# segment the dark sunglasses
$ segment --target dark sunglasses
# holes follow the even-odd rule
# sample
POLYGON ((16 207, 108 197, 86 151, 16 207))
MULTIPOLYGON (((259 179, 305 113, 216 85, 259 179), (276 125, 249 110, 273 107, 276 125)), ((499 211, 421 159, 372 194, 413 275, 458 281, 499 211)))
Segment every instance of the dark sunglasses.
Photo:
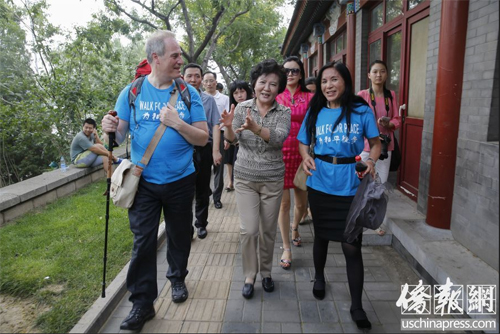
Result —
POLYGON ((290 73, 294 76, 299 75, 300 71, 300 69, 294 68, 285 68, 285 70, 287 77, 290 73))

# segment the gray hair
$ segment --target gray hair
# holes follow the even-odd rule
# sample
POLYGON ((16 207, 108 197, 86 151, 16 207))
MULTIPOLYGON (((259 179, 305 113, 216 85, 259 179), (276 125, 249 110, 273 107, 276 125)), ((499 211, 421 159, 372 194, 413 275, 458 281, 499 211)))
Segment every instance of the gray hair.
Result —
POLYGON ((158 30, 151 35, 146 42, 146 55, 148 63, 152 63, 153 59, 153 53, 155 53, 159 56, 163 56, 165 53, 165 39, 169 38, 176 39, 176 37, 174 33, 170 31, 166 30, 158 30))

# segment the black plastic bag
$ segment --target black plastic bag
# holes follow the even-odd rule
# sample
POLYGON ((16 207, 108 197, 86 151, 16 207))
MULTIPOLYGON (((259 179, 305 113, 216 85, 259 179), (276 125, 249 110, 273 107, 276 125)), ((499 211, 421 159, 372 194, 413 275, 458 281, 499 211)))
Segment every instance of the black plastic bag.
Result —
POLYGON ((370 174, 365 175, 358 188, 350 208, 346 221, 346 227, 344 233, 344 238, 348 243, 352 243, 363 231, 364 228, 372 229, 374 230, 380 227, 385 217, 388 201, 388 197, 386 185, 381 183, 378 173, 374 181, 370 174))

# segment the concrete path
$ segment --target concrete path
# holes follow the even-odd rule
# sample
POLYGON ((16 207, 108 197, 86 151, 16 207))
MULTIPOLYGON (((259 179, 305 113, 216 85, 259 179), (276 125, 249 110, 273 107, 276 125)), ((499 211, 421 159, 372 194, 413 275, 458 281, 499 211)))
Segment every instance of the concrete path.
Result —
MULTIPOLYGON (((313 224, 300 225, 299 229, 303 240, 302 247, 293 247, 293 266, 288 272, 279 267, 281 239, 279 229, 277 234, 272 274, 276 287, 273 293, 264 293, 258 276, 253 299, 247 301, 240 295, 244 279, 242 273, 239 243, 239 221, 234 192, 224 192, 222 199, 223 209, 217 211, 211 203, 209 214, 208 237, 203 240, 197 239, 193 240, 186 281, 190 295, 188 300, 180 305, 171 302, 170 284, 165 277, 167 266, 165 257, 166 244, 158 250, 158 283, 160 294, 155 303, 156 317, 145 324, 142 333, 214 332, 219 333, 239 332, 252 333, 277 332, 289 333, 360 332, 351 319, 349 312, 350 302, 344 257, 339 243, 330 243, 326 270, 327 286, 327 297, 319 302, 312 295, 312 279, 314 275, 312 254, 313 224)), ((395 304, 400 294, 401 284, 418 284, 418 277, 406 262, 389 246, 364 246, 363 251, 365 270, 365 282, 363 298, 363 305, 373 326, 372 332, 400 332, 401 312, 395 304)), ((101 330, 102 333, 120 332, 119 325, 132 308, 127 293, 101 330)))

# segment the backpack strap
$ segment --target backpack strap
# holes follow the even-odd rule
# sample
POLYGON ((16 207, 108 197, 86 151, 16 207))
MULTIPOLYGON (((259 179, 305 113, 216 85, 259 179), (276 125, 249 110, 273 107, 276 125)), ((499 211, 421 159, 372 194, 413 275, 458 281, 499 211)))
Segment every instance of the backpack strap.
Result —
POLYGON ((145 79, 145 76, 141 76, 139 77, 133 81, 130 87, 128 97, 129 102, 129 106, 133 109, 133 115, 135 123, 137 124, 136 115, 135 101, 141 90, 142 85, 145 79))
POLYGON ((181 78, 177 78, 174 80, 177 88, 181 95, 181 97, 183 101, 186 105, 188 109, 189 110, 190 110, 191 104, 191 99, 190 92, 185 81, 181 78))

